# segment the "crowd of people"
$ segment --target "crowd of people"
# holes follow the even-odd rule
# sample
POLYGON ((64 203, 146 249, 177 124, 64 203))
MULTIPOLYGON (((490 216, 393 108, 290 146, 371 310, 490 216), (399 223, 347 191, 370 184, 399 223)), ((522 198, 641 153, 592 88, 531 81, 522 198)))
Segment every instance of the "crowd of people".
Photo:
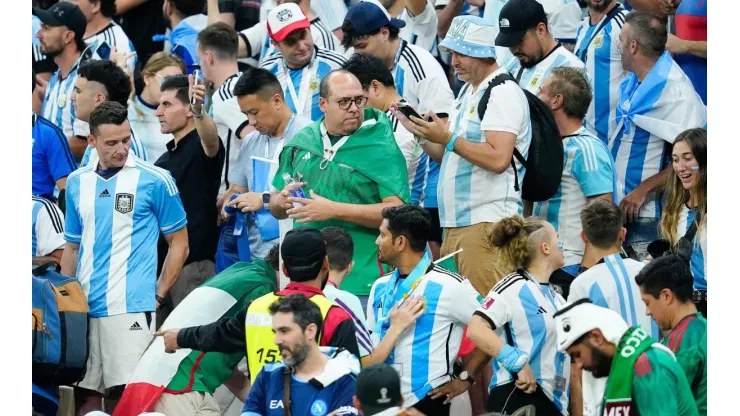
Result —
POLYGON ((52 381, 33 383, 33 414, 137 416, 151 411, 166 415, 471 415, 475 414, 600 415, 638 414, 707 415, 707 1, 699 0, 399 0, 33 0, 33 266, 56 264, 60 273, 79 281, 89 306, 88 353, 84 377, 70 389, 52 381))

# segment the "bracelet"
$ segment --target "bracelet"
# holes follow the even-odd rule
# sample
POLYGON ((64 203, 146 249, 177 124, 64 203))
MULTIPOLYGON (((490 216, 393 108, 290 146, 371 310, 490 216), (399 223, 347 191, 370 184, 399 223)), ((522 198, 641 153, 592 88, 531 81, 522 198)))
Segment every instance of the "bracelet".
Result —
POLYGON ((446 150, 451 151, 449 152, 454 152, 454 144, 458 137, 458 135, 454 133, 450 140, 446 146, 446 150))
POLYGON ((201 110, 199 115, 195 110, 192 103, 191 105, 190 103, 190 110, 193 114, 195 119, 203 119, 205 115, 204 109, 202 103, 201 106, 201 110))
POLYGON ((155 295, 155 300, 161 305, 163 305, 165 301, 165 298, 161 296, 157 295, 155 295))

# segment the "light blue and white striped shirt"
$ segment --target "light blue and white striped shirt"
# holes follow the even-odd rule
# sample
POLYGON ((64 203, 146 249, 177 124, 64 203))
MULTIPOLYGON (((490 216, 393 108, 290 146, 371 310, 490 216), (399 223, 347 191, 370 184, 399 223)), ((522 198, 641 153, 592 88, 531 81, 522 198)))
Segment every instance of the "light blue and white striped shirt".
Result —
MULTIPOLYGON (((513 167, 509 164, 505 172, 498 174, 474 165, 454 152, 445 151, 442 161, 438 186, 438 195, 440 223, 441 227, 463 227, 485 222, 496 222, 505 217, 523 213, 521 194, 514 189, 515 176, 513 167)), ((504 68, 499 68, 480 83, 476 92, 468 83, 464 86, 455 102, 455 108, 451 116, 450 131, 459 136, 458 140, 467 140, 474 143, 482 143, 486 142, 485 131, 504 131, 517 135, 515 146, 526 159, 531 139, 529 105, 521 88, 510 80, 492 89, 483 120, 479 118, 477 108, 489 82, 499 75, 505 73, 504 68)), ((515 161, 519 181, 524 177, 525 169, 519 162, 515 161)))
POLYGON ((272 56, 261 63, 260 67, 269 71, 276 75, 283 89, 286 103, 294 114, 299 114, 315 122, 324 116, 319 106, 319 88, 321 80, 331 71, 340 68, 347 61, 343 56, 331 51, 314 46, 314 52, 309 64, 302 68, 294 70, 287 67, 284 62, 282 55, 278 54, 272 56))
MULTIPOLYGON (((386 112, 392 125, 395 139, 406 161, 407 170, 411 195, 411 203, 419 205, 424 201, 424 192, 427 185, 427 179, 429 171, 429 163, 430 159, 427 154, 423 151, 411 132, 408 131, 389 110, 386 112)), ((406 102, 402 98, 401 102, 406 102)))
POLYGON ((565 266, 580 264, 585 249, 585 245, 580 235, 582 229, 580 219, 580 212, 586 206, 588 198, 604 194, 613 194, 616 182, 613 161, 607 147, 585 128, 582 127, 574 133, 563 138, 564 154, 564 166, 562 175, 561 184, 556 193, 550 200, 543 202, 534 202, 534 215, 544 219, 552 224, 564 246, 565 266))
POLYGON ((155 294, 157 278, 157 244, 160 233, 171 234, 185 227, 187 223, 185 212, 174 180, 168 171, 156 167, 130 154, 122 170, 109 179, 104 179, 97 174, 94 165, 79 169, 70 175, 67 182, 67 208, 65 226, 65 241, 79 245, 79 264, 76 276, 86 294, 92 317, 102 317, 155 310, 155 294))
MULTIPOLYGON (((96 34, 84 39, 87 45, 100 45, 104 42, 111 50, 115 47, 118 52, 126 53, 135 52, 135 47, 121 27, 115 22, 111 21, 109 25, 96 34)), ((135 68, 138 57, 135 55, 128 59, 126 63, 129 70, 133 72, 135 68)), ((99 54, 102 59, 109 59, 110 55, 109 52, 102 54, 98 46, 96 48, 99 54)))
POLYGON ((61 129, 66 137, 72 137, 76 135, 75 128, 75 124, 76 118, 73 103, 70 98, 74 90, 74 85, 77 78, 79 66, 85 61, 91 57, 92 51, 88 49, 80 57, 72 66, 65 79, 61 79, 61 69, 57 69, 52 76, 49 81, 42 105, 41 116, 48 120, 61 129))
MULTIPOLYGON (((617 200, 620 201, 647 179, 657 174, 668 166, 670 155, 666 147, 673 142, 680 133, 690 128, 705 127, 707 122, 707 109, 690 80, 666 51, 640 83, 634 73, 629 73, 620 86, 619 102, 617 108, 617 125, 615 133, 611 138, 608 145, 613 157, 617 174, 617 200)), ((651 192, 639 212, 639 218, 660 218, 661 214, 655 191, 651 192)))
MULTIPOLYGON (((385 362, 393 367, 399 372, 403 397, 405 406, 412 406, 426 397, 427 393, 452 379, 452 364, 458 353, 462 340, 464 329, 471 319, 474 312, 479 305, 478 294, 467 279, 435 265, 408 295, 421 295, 426 301, 426 308, 423 314, 399 337, 391 354, 385 362)), ((381 277, 374 282, 367 303, 367 327, 372 331, 371 338, 375 347, 381 342, 381 336, 376 329, 379 323, 390 318, 382 311, 392 309, 382 302, 401 301, 403 293, 402 285, 409 286, 428 269, 424 266, 430 264, 422 261, 408 277, 401 278, 397 271, 381 277)))
MULTIPOLYGON (((130 149, 129 150, 141 160, 146 161, 148 160, 148 155, 145 147, 141 141, 136 135, 133 129, 131 129, 130 149)), ((88 146, 86 149, 80 164, 80 167, 85 167, 92 164, 93 166, 97 167, 98 155, 97 151, 93 146, 88 146)))
POLYGON ((536 65, 530 68, 523 68, 518 58, 511 59, 506 67, 507 71, 517 80, 520 86, 534 94, 538 94, 542 85, 554 68, 561 67, 585 68, 584 63, 559 43, 557 46, 536 65), (522 71, 519 77, 520 70, 522 71))
POLYGON ((32 208, 32 256, 46 256, 58 249, 63 249, 65 244, 64 235, 64 216, 60 209, 51 201, 45 198, 36 196, 32 196, 33 207, 32 208))
POLYGON ((628 72, 623 69, 619 47, 619 37, 625 18, 628 13, 618 2, 616 6, 620 11, 604 25, 605 15, 598 23, 591 25, 590 16, 584 18, 578 32, 575 53, 586 65, 586 70, 593 83, 593 98, 585 120, 585 126, 606 144, 616 130, 616 109, 619 93, 619 86, 628 72))
MULTIPOLYGON (((702 230, 698 230, 694 238, 692 248, 690 263, 692 273, 694 277, 694 288, 698 290, 707 290, 706 262, 707 242, 707 237, 706 226, 702 230)), ((679 216, 677 227, 678 229, 678 237, 685 236, 695 219, 697 211, 696 209, 690 209, 684 206, 679 216)))
MULTIPOLYGON (((494 286, 475 313, 489 323, 495 334, 508 344, 529 354, 529 364, 539 385, 547 396, 563 414, 567 413, 569 399, 570 355, 558 351, 554 315, 566 302, 549 284, 539 284, 529 272, 521 270, 505 277, 494 286)), ((493 374, 489 389, 515 381, 512 375, 495 360, 492 360, 493 374)))
POLYGON ((578 276, 571 285, 568 302, 571 303, 580 299, 588 298, 596 305, 610 309, 620 314, 629 326, 640 325, 649 332, 654 339, 660 339, 659 329, 653 318, 646 315, 646 307, 641 298, 640 288, 635 281, 635 277, 646 264, 629 258, 624 259, 618 254, 613 254, 605 257, 595 265, 578 276))

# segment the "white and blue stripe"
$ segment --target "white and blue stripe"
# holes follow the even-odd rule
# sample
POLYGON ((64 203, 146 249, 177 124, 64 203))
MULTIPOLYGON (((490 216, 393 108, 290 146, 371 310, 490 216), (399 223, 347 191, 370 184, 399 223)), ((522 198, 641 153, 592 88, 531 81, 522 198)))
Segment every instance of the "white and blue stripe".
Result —
POLYGON ((438 114, 450 115, 453 107, 454 97, 446 75, 437 60, 426 50, 401 39, 396 54, 391 72, 393 74, 396 90, 419 114, 424 114, 431 110, 438 114))
POLYGON ((640 289, 635 281, 635 277, 645 265, 641 262, 630 259, 623 259, 618 253, 607 256, 601 261, 578 276, 571 285, 568 301, 572 303, 577 300, 587 298, 597 305, 619 313, 629 326, 640 325, 650 332, 655 339, 659 339, 660 335, 658 327, 653 318, 646 315, 646 307, 641 298, 640 289))
POLYGON ((585 63, 587 72, 593 83, 593 98, 585 120, 585 126, 606 144, 616 130, 616 110, 619 93, 619 86, 627 74, 622 65, 619 47, 619 37, 625 18, 628 13, 620 4, 616 5, 620 10, 608 23, 604 24, 605 15, 598 23, 591 25, 589 15, 584 18, 578 32, 575 50, 575 55, 585 63))
MULTIPOLYGON (((576 56, 561 45, 559 43, 552 51, 536 65, 530 68, 524 68, 518 80, 520 86, 534 94, 538 94, 542 85, 554 68, 561 67, 569 67, 581 69, 585 68, 584 63, 576 56)), ((518 59, 514 58, 509 61, 506 69, 513 77, 517 78, 522 67, 518 59)))
MULTIPOLYGON (((321 119, 324 115, 319 106, 319 82, 332 70, 339 69, 347 61, 343 56, 328 50, 322 49, 315 46, 314 53, 310 65, 317 61, 316 80, 307 83, 309 88, 314 87, 306 96, 307 100, 302 115, 314 121, 321 119)), ((271 57, 262 62, 260 67, 274 73, 277 77, 280 66, 285 66, 282 55, 278 54, 271 57)), ((294 70, 286 67, 295 89, 296 95, 300 97, 300 89, 302 81, 302 76, 311 71, 304 71, 304 68, 294 70)), ((296 106, 286 83, 278 76, 282 86, 286 103, 293 113, 296 113, 296 106)))
POLYGON ((396 141, 406 161, 410 192, 411 198, 410 203, 418 205, 424 201, 424 192, 427 185, 427 179, 430 159, 427 154, 423 151, 415 138, 398 120, 389 110, 387 114, 391 123, 396 141))
MULTIPOLYGON (((564 299, 547 284, 537 283, 532 277, 515 272, 503 278, 488 294, 482 305, 474 313, 485 319, 490 325, 495 334, 508 344, 529 354, 529 364, 541 389, 562 413, 567 410, 569 401, 570 358, 566 353, 558 352, 554 315, 565 303, 564 299), (558 388, 556 380, 563 380, 565 384, 558 388)), ((493 361, 493 376, 488 389, 514 382, 512 375, 494 359, 493 361)))
MULTIPOLYGON (((108 26, 96 34, 84 39, 87 45, 99 45, 104 42, 111 50, 115 47, 118 52, 125 53, 135 52, 135 47, 121 27, 116 23, 112 21, 108 26)), ((129 70, 133 72, 136 66, 137 60, 137 56, 135 55, 127 60, 126 64, 129 70)), ((109 59, 109 53, 104 55, 100 54, 100 57, 104 59, 109 59)), ((99 51, 99 47, 95 49, 99 51)))
POLYGON ((107 180, 100 177, 91 166, 79 169, 68 177, 65 240, 70 243, 79 244, 79 264, 76 276, 87 296, 91 317, 102 317, 155 310, 155 293, 157 278, 157 244, 160 233, 171 234, 185 227, 187 223, 185 212, 174 180, 168 172, 129 155, 125 165, 117 174, 107 180))
MULTIPOLYGON (((148 161, 148 156, 146 148, 136 135, 133 129, 131 129, 130 148, 129 150, 140 159, 144 161, 148 161)), ((80 167, 85 167, 91 164, 95 167, 99 158, 97 151, 94 147, 88 146, 86 149, 80 164, 80 167)))
POLYGON ((74 126, 76 118, 73 104, 70 98, 74 90, 74 84, 77 78, 79 66, 86 55, 84 54, 74 63, 70 71, 65 79, 61 79, 61 69, 57 69, 52 76, 49 81, 42 105, 41 116, 48 120, 61 129, 66 137, 75 137, 74 126))
POLYGON ((32 196, 32 256, 45 256, 58 249, 64 247, 64 216, 59 208, 51 201, 45 198, 36 196, 32 196))
MULTIPOLYGON (((662 171, 668 164, 670 155, 667 151, 667 145, 672 143, 679 134, 687 129, 706 126, 707 120, 707 110, 690 80, 666 51, 641 83, 634 73, 629 73, 620 86, 616 131, 609 141, 609 147, 613 157, 617 174, 617 200, 620 201, 644 181, 662 171)), ((653 191, 647 198, 639 213, 639 218, 661 218, 660 208, 653 191)))
MULTIPOLYGON (((694 288, 698 290, 707 290, 706 267, 707 237, 706 227, 696 232, 693 242, 690 263, 691 269, 694 279, 694 288)), ((678 237, 683 237, 688 232, 695 220, 698 209, 690 209, 684 206, 680 214, 677 226, 678 230, 678 237)))
POLYGON ((577 132, 563 138, 564 154, 564 166, 562 175, 561 184, 556 193, 550 200, 543 202, 534 202, 533 215, 542 218, 552 224, 564 246, 565 266, 580 264, 585 249, 585 245, 580 235, 582 229, 580 219, 580 213, 587 203, 588 198, 604 194, 613 194, 616 184, 613 160, 605 144, 582 126, 577 132))

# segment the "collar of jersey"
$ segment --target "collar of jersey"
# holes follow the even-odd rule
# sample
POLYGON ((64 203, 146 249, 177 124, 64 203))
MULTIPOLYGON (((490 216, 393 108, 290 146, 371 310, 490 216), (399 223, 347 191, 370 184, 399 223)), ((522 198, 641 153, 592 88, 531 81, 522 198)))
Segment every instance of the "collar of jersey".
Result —
POLYGON ((615 253, 617 254, 612 254, 604 257, 597 262, 596 265, 600 264, 605 263, 605 259, 609 257, 613 257, 613 256, 617 255, 623 259, 627 259, 629 257, 621 253, 615 253))

